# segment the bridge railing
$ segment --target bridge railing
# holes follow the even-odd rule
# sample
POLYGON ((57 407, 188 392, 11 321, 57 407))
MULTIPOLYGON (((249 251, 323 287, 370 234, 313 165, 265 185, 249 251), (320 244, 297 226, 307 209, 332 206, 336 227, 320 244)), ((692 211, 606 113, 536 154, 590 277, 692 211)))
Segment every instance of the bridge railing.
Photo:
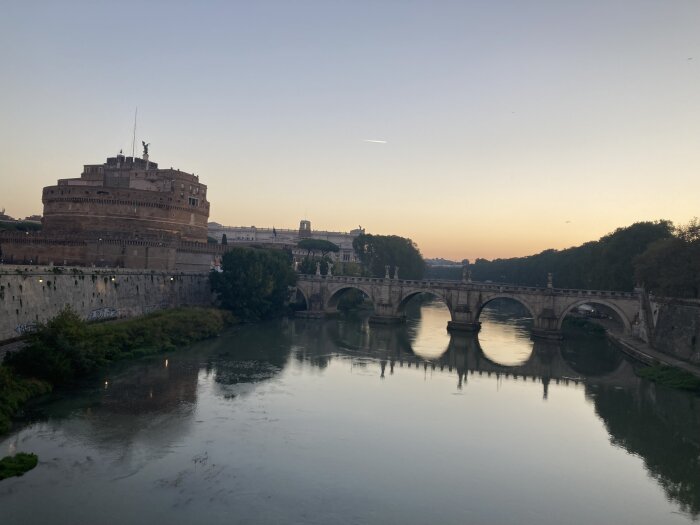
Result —
POLYGON ((432 279, 422 280, 392 279, 348 276, 334 276, 307 274, 299 274, 299 279, 314 280, 326 280, 337 283, 370 284, 380 284, 388 281, 393 284, 426 288, 444 287, 449 288, 461 288, 465 287, 482 291, 495 291, 501 293, 509 293, 513 292, 547 294, 587 297, 614 298, 637 298, 637 292, 593 290, 536 287, 499 283, 489 283, 473 281, 468 283, 455 280, 432 279))

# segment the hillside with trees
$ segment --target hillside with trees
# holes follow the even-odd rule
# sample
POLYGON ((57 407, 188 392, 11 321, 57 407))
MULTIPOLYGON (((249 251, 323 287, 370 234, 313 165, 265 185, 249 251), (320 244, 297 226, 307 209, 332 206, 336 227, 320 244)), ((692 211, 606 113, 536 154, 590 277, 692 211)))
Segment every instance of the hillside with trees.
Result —
MULTIPOLYGON (((686 227, 674 228, 671 221, 661 220, 652 222, 640 222, 624 228, 620 228, 596 241, 591 241, 579 246, 561 250, 550 249, 531 256, 494 260, 478 259, 470 266, 473 280, 512 283, 533 286, 545 286, 548 272, 553 273, 555 286, 561 288, 598 289, 631 291, 638 282, 659 294, 688 297, 698 293, 698 240, 700 228, 696 220, 686 227)), ((461 268, 431 268, 428 275, 436 278, 461 279, 461 268)))

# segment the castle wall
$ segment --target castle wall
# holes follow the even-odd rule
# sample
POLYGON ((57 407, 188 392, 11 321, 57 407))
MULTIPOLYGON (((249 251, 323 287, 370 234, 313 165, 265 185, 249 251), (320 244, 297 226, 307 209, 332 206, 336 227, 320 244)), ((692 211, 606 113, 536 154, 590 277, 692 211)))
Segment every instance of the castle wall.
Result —
POLYGON ((2 265, 0 269, 0 341, 20 336, 33 328, 37 322, 43 322, 55 316, 66 306, 70 306, 82 317, 88 320, 110 319, 142 315, 160 309, 189 305, 209 306, 212 302, 207 273, 161 272, 106 268, 67 268, 2 265))
POLYGON ((202 203, 199 207, 189 206, 180 198, 169 193, 163 193, 134 189, 101 188, 101 189, 64 186, 48 186, 43 190, 44 216, 44 232, 51 234, 80 234, 92 232, 101 237, 161 238, 178 237, 184 240, 206 242, 209 207, 208 203, 202 203))
POLYGON ((178 242, 163 242, 140 240, 98 239, 94 238, 82 239, 80 235, 66 237, 48 236, 42 233, 25 235, 14 233, 0 234, 0 261, 6 264, 18 264, 131 268, 152 270, 209 271, 216 257, 224 251, 225 246, 202 243, 178 242))

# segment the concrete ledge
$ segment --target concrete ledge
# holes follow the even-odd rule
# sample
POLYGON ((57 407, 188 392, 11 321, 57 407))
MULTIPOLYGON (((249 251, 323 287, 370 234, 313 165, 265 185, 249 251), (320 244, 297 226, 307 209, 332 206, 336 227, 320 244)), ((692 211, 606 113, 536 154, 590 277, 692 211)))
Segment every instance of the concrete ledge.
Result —
POLYGON ((481 328, 481 322, 467 322, 453 321, 449 321, 446 329, 450 332, 463 332, 472 333, 479 332, 481 328))

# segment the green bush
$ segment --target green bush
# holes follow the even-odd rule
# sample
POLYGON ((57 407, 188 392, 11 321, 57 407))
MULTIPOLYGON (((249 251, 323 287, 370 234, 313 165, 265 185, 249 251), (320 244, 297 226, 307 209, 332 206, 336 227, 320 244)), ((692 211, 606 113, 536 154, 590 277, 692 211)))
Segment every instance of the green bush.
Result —
POLYGON ((18 376, 9 368, 5 366, 0 366, 0 434, 7 432, 10 428, 10 417, 16 413, 19 408, 31 398, 48 392, 52 389, 50 384, 41 380, 23 378, 18 376))
POLYGON ((36 467, 38 463, 38 457, 34 454, 22 453, 18 453, 13 456, 6 456, 0 460, 0 480, 11 477, 20 476, 36 467))

